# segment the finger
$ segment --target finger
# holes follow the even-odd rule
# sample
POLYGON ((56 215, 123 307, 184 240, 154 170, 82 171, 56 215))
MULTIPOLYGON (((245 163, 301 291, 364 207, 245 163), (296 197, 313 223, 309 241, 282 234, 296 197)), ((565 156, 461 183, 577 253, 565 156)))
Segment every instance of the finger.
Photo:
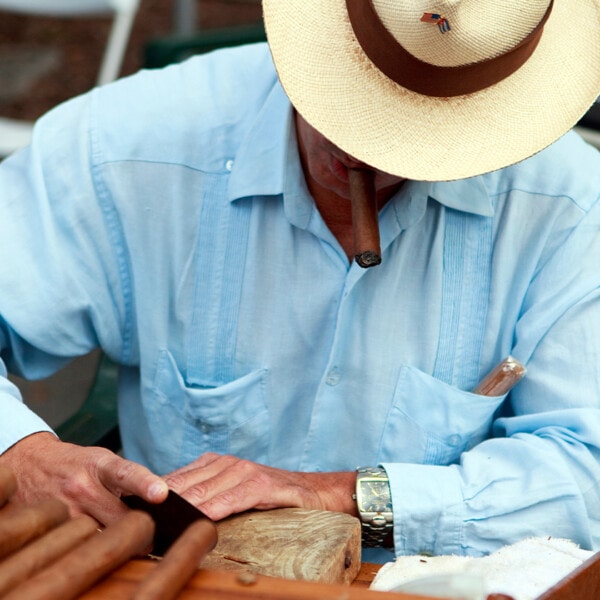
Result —
POLYGON ((214 453, 206 453, 191 463, 172 472, 165 476, 165 480, 168 486, 179 494, 184 494, 187 490, 193 486, 218 476, 240 460, 236 457, 228 455, 222 455, 214 453))
MULTIPOLYGON (((254 481, 243 481, 238 484, 214 495, 210 499, 205 501, 198 505, 201 511, 215 521, 220 520, 234 514, 243 512, 253 509, 258 509, 263 510, 273 508, 280 506, 292 506, 289 504, 282 505, 274 501, 275 497, 266 491, 265 486, 257 486, 254 481)), ((195 503, 197 487, 194 487, 189 489, 187 495, 190 502, 195 503)))
MULTIPOLYGON (((278 482, 272 477, 278 472, 267 467, 233 457, 224 457, 218 461, 219 468, 212 477, 208 478, 206 469, 201 470, 201 476, 194 472, 188 473, 187 486, 182 496, 201 510, 211 518, 217 520, 234 513, 240 512, 253 508, 272 508, 282 504, 272 503, 275 497, 281 497, 281 491, 277 484, 281 485, 283 481, 278 482)), ((216 464, 211 462, 209 469, 216 464)))
POLYGON ((224 455, 212 452, 208 452, 203 454, 192 462, 177 469, 171 472, 164 477, 168 480, 173 477, 176 477, 180 475, 184 475, 199 468, 201 469, 210 465, 221 459, 228 459, 235 458, 228 455, 224 455))
POLYGON ((78 499, 80 501, 75 505, 71 505, 70 512, 72 517, 84 514, 91 516, 102 526, 107 526, 121 518, 127 513, 128 509, 118 497, 103 487, 99 485, 87 495, 81 494, 78 499))
POLYGON ((97 470, 98 479, 104 487, 118 497, 132 494, 137 495, 152 503, 160 503, 166 499, 168 492, 168 485, 162 478, 154 474, 147 468, 137 463, 122 458, 116 455, 110 455, 98 463, 97 470))

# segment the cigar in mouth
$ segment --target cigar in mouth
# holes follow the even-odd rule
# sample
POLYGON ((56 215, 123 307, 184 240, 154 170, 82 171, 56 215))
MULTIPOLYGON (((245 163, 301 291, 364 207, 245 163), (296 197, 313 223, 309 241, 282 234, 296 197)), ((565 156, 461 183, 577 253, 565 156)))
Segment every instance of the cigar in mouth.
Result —
POLYGON ((381 255, 377 205, 374 182, 375 173, 369 169, 358 169, 350 168, 348 172, 351 201, 355 262, 364 269, 381 264, 381 255))

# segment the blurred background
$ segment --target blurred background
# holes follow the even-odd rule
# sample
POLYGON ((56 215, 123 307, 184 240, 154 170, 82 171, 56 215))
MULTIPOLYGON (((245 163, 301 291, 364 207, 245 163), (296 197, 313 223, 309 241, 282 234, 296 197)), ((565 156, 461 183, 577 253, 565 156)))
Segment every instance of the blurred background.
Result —
MULTIPOLYGON (((57 104, 94 86, 98 73, 98 66, 105 50, 112 23, 110 16, 99 18, 95 16, 41 16, 30 14, 17 14, 0 3, 0 116, 5 117, 33 120, 57 104)), ((144 66, 144 50, 147 42, 169 36, 190 36, 196 33, 218 28, 257 23, 261 18, 260 0, 140 0, 129 35, 120 75, 131 74, 144 66)), ((12 5, 25 4, 27 0, 12 0, 12 5)), ((42 0, 49 6, 54 0, 42 0)))

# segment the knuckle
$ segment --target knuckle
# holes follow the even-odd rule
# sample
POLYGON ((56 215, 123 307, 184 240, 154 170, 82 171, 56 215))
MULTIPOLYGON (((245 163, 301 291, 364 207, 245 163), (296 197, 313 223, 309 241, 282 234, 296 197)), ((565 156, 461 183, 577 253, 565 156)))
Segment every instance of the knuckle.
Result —
POLYGON ((251 507, 247 502, 248 498, 243 495, 239 494, 232 490, 223 492, 212 498, 208 501, 204 503, 198 503, 199 508, 208 516, 214 520, 219 520, 232 514, 237 513, 251 507))
POLYGON ((193 462, 200 467, 209 465, 222 458, 222 455, 214 452, 209 451, 202 454, 193 462))
POLYGON ((84 472, 79 472, 72 475, 67 479, 65 481, 63 485, 63 493, 66 498, 80 501, 83 498, 87 498, 91 496, 91 485, 90 478, 84 472))
POLYGON ((250 461, 244 459, 240 459, 235 457, 229 457, 232 459, 230 467, 236 471, 241 479, 248 479, 256 477, 260 472, 257 465, 250 461))
POLYGON ((132 463, 126 462, 122 462, 116 466, 115 464, 116 468, 114 472, 115 478, 119 483, 129 480, 134 475, 136 470, 136 466, 132 463))
POLYGON ((216 499, 220 503, 228 508, 237 507, 241 498, 243 498, 243 495, 239 493, 239 489, 237 488, 234 490, 230 490, 222 492, 216 499))
POLYGON ((189 488, 186 492, 186 496, 189 501, 196 506, 202 503, 205 499, 207 495, 207 491, 205 486, 201 484, 197 484, 189 488))
POLYGON ((272 478, 268 472, 258 470, 253 473, 252 480, 257 486, 267 488, 271 486, 273 482, 272 478))
POLYGON ((103 448, 94 448, 87 454, 85 463, 88 467, 91 470, 95 469, 99 471, 102 470, 115 470, 115 461, 125 460, 119 457, 108 450, 103 448))
POLYGON ((165 482, 166 480, 167 485, 175 491, 183 490, 185 484, 185 480, 183 476, 179 474, 173 474, 165 477, 165 482))

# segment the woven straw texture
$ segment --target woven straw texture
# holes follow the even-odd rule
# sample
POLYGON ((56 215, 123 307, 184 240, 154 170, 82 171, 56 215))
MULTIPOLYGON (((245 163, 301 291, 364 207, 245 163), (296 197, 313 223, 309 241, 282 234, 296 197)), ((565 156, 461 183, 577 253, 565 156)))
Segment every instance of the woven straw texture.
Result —
MULTIPOLYGON (((358 45, 348 18, 345 0, 262 0, 268 39, 280 80, 293 105, 308 122, 347 153, 380 170, 410 179, 436 181, 465 178, 508 166, 540 151, 569 130, 588 109, 600 92, 600 0, 556 0, 538 45, 529 60, 509 77, 481 91, 451 98, 428 97, 408 90, 389 79, 374 66, 358 45)), ((501 2, 489 0, 451 0, 430 3, 420 0, 374 0, 374 5, 386 27, 414 55, 433 64, 454 65, 497 55, 525 37, 537 24, 548 7, 548 0, 508 0, 501 2), (419 21, 423 12, 436 12, 448 17, 452 30, 442 34, 436 25, 419 21)))

